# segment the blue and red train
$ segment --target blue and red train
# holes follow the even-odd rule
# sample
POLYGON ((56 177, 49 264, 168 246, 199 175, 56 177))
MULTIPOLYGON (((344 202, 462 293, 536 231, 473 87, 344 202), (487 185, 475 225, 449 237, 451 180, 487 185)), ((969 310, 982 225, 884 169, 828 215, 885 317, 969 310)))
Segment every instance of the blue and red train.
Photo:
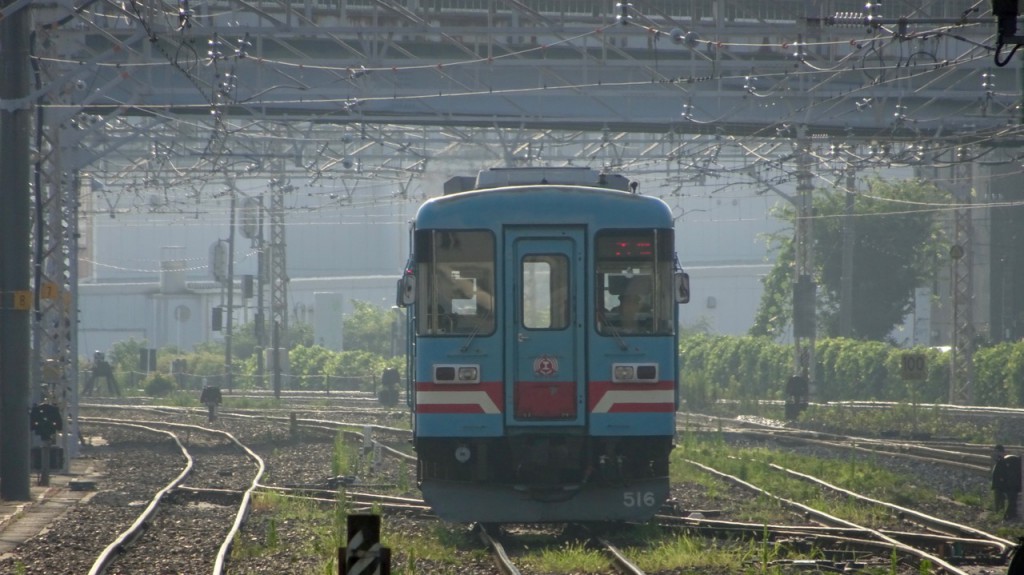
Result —
POLYGON ((474 178, 454 178, 446 184, 446 194, 423 203, 413 222, 410 259, 399 285, 399 304, 409 308, 409 402, 413 413, 419 484, 424 497, 442 519, 457 522, 512 523, 647 520, 669 496, 669 456, 674 444, 678 388, 678 304, 688 301, 689 283, 675 256, 672 210, 660 199, 639 195, 625 178, 584 168, 488 169, 474 178))

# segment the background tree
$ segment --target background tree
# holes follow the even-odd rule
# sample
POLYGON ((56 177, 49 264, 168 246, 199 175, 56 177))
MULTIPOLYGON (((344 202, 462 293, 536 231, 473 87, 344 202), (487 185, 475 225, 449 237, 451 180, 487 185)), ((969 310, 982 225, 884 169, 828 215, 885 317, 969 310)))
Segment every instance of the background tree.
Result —
POLYGON ((253 321, 236 327, 233 332, 232 347, 234 357, 241 360, 246 360, 252 356, 255 351, 257 342, 255 329, 256 323, 253 321))
MULTIPOLYGON (((293 321, 289 323, 288 332, 286 336, 286 341, 289 347, 304 346, 310 346, 314 345, 314 327, 312 324, 298 321, 293 321)), ((268 322, 266 339, 268 348, 272 339, 272 326, 268 322)))
POLYGON ((395 312, 390 309, 383 309, 366 302, 353 300, 354 312, 343 320, 343 338, 345 350, 360 350, 383 356, 390 356, 392 352, 392 340, 396 317, 395 312))
POLYGON ((794 275, 795 261, 794 243, 791 236, 788 242, 781 236, 771 236, 771 242, 779 247, 776 263, 762 281, 763 287, 761 302, 755 316, 754 324, 749 331, 750 335, 756 337, 765 336, 775 338, 783 336, 792 316, 792 279, 794 275))
MULTIPOLYGON (((948 197, 932 185, 916 180, 889 182, 873 178, 867 182, 867 191, 857 194, 854 212, 856 231, 853 250, 853 300, 851 336, 858 339, 884 340, 913 309, 915 287, 930 284, 947 249, 936 207, 948 204, 948 197)), ((838 336, 839 327, 840 295, 842 285, 843 215, 845 211, 845 189, 816 190, 814 205, 813 257, 818 288, 817 316, 821 336, 838 336)), ((760 307, 750 334, 778 336, 791 319, 794 240, 791 233, 772 236, 779 256, 774 267, 767 277, 760 307)), ((795 224, 795 212, 788 205, 781 216, 795 224)))
POLYGON ((298 378, 299 382, 298 388, 309 389, 323 388, 325 381, 324 377, 325 371, 325 366, 336 353, 319 345, 311 346, 296 346, 289 351, 289 360, 292 376, 298 378))
MULTIPOLYGON (((232 349, 234 358, 241 360, 248 360, 256 350, 256 322, 252 321, 244 324, 235 326, 232 335, 232 349)), ((314 329, 312 324, 293 320, 289 325, 286 342, 292 348, 299 346, 312 346, 314 342, 314 329)), ((213 340, 196 345, 195 349, 207 348, 213 351, 218 351, 223 354, 224 342, 220 340, 213 340)), ((264 349, 272 346, 272 327, 268 320, 265 324, 264 349)), ((284 338, 285 334, 280 334, 284 338)))
MULTIPOLYGON (((147 349, 148 345, 145 340, 139 340, 131 338, 114 343, 106 355, 106 359, 111 365, 115 372, 129 372, 137 370, 140 358, 140 353, 143 349, 147 349)), ((92 357, 90 357, 90 367, 92 357)))

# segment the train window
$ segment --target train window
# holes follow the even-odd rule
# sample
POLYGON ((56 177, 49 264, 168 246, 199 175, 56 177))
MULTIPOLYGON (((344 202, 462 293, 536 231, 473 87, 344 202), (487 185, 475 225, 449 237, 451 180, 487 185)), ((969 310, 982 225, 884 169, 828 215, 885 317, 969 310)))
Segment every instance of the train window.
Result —
POLYGON ((416 232, 415 245, 417 288, 417 334, 422 335, 474 334, 484 335, 494 331, 494 239, 490 231, 453 231, 421 230, 416 232))
POLYGON ((671 334, 674 328, 673 259, 673 238, 671 230, 605 230, 597 235, 595 248, 596 324, 599 332, 607 335, 628 334, 652 335, 657 334, 671 334))
POLYGON ((523 326, 528 329, 564 329, 570 324, 568 275, 569 263, 567 256, 559 254, 536 254, 524 257, 521 263, 520 280, 522 287, 520 308, 522 315, 521 319, 523 326))

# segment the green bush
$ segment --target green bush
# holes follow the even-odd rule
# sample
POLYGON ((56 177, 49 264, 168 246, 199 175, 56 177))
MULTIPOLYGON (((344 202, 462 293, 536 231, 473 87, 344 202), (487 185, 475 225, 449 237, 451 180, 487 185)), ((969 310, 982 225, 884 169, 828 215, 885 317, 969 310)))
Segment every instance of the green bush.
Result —
MULTIPOLYGON (((830 338, 816 341, 812 401, 868 400, 919 403, 945 403, 949 401, 951 353, 935 348, 919 347, 908 349, 876 341, 863 341, 844 338, 830 338), (903 379, 901 359, 907 353, 920 354, 926 357, 927 373, 923 379, 903 379)), ((793 371, 793 348, 765 337, 732 337, 697 334, 681 338, 679 386, 682 397, 691 406, 707 405, 718 399, 741 400, 781 399, 786 381, 793 371)), ((973 403, 983 405, 1024 406, 1024 341, 979 348, 974 355, 973 403)))
POLYGON ((172 379, 165 375, 158 373, 154 373, 145 379, 145 391, 147 395, 154 397, 165 397, 175 390, 175 385, 172 379))

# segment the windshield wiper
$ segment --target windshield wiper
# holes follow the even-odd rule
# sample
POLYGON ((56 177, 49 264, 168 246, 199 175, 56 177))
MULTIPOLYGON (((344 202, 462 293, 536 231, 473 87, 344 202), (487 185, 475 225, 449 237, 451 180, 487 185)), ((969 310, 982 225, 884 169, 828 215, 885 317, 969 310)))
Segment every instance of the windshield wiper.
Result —
POLYGON ((607 329, 616 340, 619 346, 622 351, 627 351, 629 346, 613 323, 609 322, 604 314, 604 310, 598 310, 597 313, 598 319, 602 327, 607 329))
POLYGON ((489 309, 487 313, 477 322, 475 327, 469 335, 460 349, 461 352, 466 352, 475 338, 481 331, 484 324, 489 321, 493 313, 493 309, 489 309))

